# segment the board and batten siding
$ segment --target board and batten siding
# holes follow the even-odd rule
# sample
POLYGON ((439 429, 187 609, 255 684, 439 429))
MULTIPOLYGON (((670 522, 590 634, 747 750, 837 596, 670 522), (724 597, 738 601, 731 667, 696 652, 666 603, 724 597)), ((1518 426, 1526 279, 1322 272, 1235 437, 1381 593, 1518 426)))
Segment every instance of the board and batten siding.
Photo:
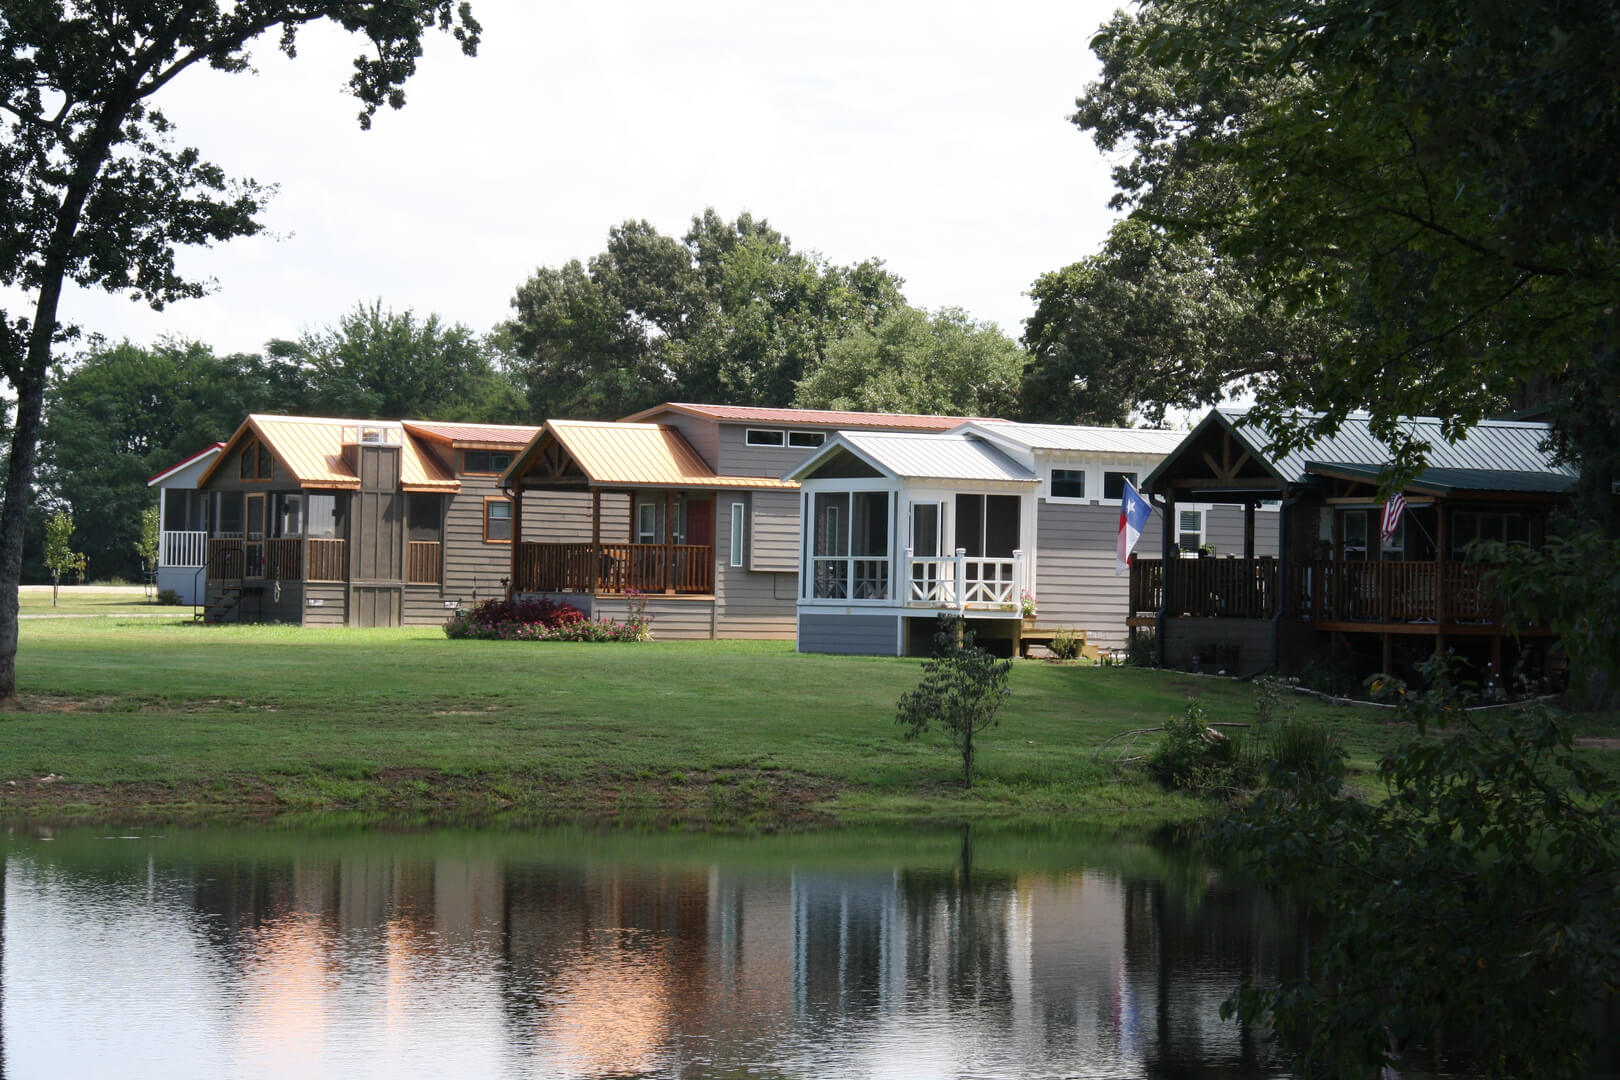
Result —
POLYGON ((798 617, 797 651, 804 652, 854 655, 870 655, 893 656, 898 652, 899 614, 845 614, 823 613, 801 610, 798 617))
MULTIPOLYGON (((1121 648, 1126 643, 1129 596, 1129 575, 1114 573, 1120 512, 1116 504, 1058 504, 1043 502, 1038 506, 1035 595, 1038 603, 1036 625, 1042 628, 1085 629, 1088 643, 1104 648, 1121 648)), ((1159 554, 1162 515, 1152 514, 1135 551, 1146 556, 1159 554)))

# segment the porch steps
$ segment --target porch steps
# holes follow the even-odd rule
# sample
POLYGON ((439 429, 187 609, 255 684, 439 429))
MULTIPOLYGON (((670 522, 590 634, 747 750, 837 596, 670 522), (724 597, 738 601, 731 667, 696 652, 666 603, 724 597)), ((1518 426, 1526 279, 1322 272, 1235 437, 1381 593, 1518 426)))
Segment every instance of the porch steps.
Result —
POLYGON ((242 593, 241 585, 226 585, 219 595, 208 599, 201 616, 201 622, 212 624, 222 623, 240 601, 242 593))

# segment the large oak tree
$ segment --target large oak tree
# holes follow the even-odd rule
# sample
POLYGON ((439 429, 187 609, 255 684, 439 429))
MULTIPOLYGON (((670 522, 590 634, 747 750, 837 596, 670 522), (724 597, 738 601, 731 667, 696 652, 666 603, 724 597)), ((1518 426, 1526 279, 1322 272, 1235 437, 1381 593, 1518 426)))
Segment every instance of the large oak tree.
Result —
POLYGON ((251 45, 273 31, 280 49, 292 56, 299 28, 327 20, 367 40, 349 82, 365 128, 379 107, 404 105, 403 85, 415 70, 425 33, 435 28, 452 34, 469 55, 476 51, 479 27, 466 3, 440 0, 0 0, 0 235, 0 284, 24 296, 25 310, 0 310, 0 368, 17 398, 0 527, 0 699, 14 694, 18 586, 24 523, 33 477, 44 395, 55 348, 77 332, 58 318, 65 283, 126 293, 157 306, 202 293, 202 284, 181 277, 175 263, 176 248, 254 234, 268 192, 252 182, 233 182, 194 148, 178 146, 156 100, 172 81, 199 65, 234 73, 249 71, 251 45))

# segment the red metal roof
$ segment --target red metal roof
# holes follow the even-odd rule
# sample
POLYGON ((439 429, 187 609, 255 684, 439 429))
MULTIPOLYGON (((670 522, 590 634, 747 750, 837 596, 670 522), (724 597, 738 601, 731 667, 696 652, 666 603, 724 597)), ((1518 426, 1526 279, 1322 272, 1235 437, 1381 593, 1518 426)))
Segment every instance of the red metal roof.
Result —
POLYGON ((671 402, 659 405, 624 418, 625 423, 643 421, 666 411, 674 411, 721 420, 778 424, 790 426, 872 428, 942 431, 951 429, 970 420, 995 419, 914 414, 735 406, 671 402))
POLYGON ((538 426, 459 423, 446 423, 412 420, 404 420, 402 425, 413 434, 456 447, 522 450, 540 430, 538 426))

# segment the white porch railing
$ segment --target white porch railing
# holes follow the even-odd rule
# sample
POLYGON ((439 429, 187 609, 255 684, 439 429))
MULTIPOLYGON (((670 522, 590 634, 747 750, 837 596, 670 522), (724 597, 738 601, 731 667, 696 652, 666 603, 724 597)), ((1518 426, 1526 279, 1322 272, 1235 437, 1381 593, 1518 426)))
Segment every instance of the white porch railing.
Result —
POLYGON ((200 567, 206 565, 208 533, 204 531, 163 531, 160 540, 159 567, 200 567))
POLYGON ((904 557, 905 603, 909 606, 944 607, 997 607, 1015 609, 1019 605, 1021 588, 1024 578, 1023 551, 1014 551, 1012 558, 967 557, 964 549, 958 549, 954 556, 934 557, 916 557, 909 548, 904 557))

